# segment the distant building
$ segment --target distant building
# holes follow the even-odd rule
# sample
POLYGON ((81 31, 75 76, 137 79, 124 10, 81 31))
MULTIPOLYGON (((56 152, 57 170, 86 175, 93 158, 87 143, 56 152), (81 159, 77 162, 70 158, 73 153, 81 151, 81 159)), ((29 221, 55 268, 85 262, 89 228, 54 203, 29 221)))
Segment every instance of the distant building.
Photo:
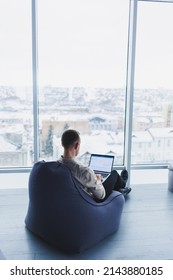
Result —
POLYGON ((164 127, 164 119, 161 115, 157 113, 153 113, 147 114, 142 113, 141 115, 135 115, 133 119, 133 130, 136 131, 144 131, 145 129, 154 128, 160 128, 164 127))
POLYGON ((162 108, 164 123, 164 127, 173 127, 173 103, 169 104, 171 103, 167 103, 163 104, 163 110, 162 108))
POLYGON ((28 164, 28 155, 26 150, 19 149, 19 148, 12 144, 7 141, 4 137, 0 136, 0 166, 3 167, 8 167, 23 166, 27 166, 28 164))
POLYGON ((108 117, 102 116, 104 117, 100 116, 94 116, 91 118, 89 118, 89 131, 92 132, 96 130, 99 131, 110 131, 115 132, 117 129, 117 124, 115 118, 108 117))
POLYGON ((74 116, 69 116, 67 117, 63 116, 57 119, 43 120, 42 121, 42 139, 43 143, 45 142, 48 136, 48 132, 51 125, 53 130, 53 135, 60 136, 63 132, 65 130, 69 128, 75 129, 79 131, 82 134, 88 134, 89 132, 89 125, 88 120, 84 119, 81 118, 81 116, 79 117, 72 115, 74 116))
POLYGON ((133 160, 135 160, 131 162, 135 164, 140 163, 153 163, 168 162, 172 162, 173 158, 171 151, 171 150, 173 146, 173 128, 150 128, 152 129, 147 129, 144 131, 133 131, 132 140, 132 151, 134 155, 135 155, 133 160))

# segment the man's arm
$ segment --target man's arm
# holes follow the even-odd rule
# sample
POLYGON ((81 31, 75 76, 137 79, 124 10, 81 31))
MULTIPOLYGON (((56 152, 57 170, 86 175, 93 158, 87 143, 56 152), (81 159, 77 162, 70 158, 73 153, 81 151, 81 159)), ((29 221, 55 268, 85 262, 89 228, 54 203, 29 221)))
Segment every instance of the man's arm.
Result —
POLYGON ((98 173, 97 176, 94 172, 94 171, 87 167, 81 169, 79 173, 80 173, 78 179, 79 177, 79 181, 83 184, 82 185, 86 187, 88 192, 92 193, 94 197, 98 199, 102 199, 104 198, 106 193, 105 194, 105 189, 101 181, 101 177, 98 173))

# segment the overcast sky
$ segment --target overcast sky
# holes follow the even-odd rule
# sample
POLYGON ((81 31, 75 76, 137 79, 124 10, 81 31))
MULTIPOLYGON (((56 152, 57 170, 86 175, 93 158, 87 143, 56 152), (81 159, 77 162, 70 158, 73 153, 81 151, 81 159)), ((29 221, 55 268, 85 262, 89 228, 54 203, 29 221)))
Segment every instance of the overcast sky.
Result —
MULTIPOLYGON (((128 0, 38 0, 39 62, 39 67, 40 81, 41 85, 49 84, 59 86, 77 86, 100 87, 124 87, 126 80, 126 64, 128 24, 128 0)), ((135 86, 139 88, 158 87, 173 88, 173 38, 172 34, 173 18, 173 4, 140 2, 138 6, 138 20, 136 54, 136 67, 135 86)), ((30 0, 0 0, 0 85, 26 85, 31 84, 32 77, 31 72, 31 8, 30 0)))

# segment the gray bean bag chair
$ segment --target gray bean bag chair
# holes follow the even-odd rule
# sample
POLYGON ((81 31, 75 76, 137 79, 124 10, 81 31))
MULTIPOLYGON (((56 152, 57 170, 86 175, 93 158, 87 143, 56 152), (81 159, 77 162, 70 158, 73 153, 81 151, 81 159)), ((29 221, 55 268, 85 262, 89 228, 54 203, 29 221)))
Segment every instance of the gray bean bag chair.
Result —
POLYGON ((114 192, 108 197, 106 201, 99 203, 95 202, 88 194, 83 191, 80 184, 72 175, 70 170, 62 164, 58 162, 46 162, 38 162, 34 165, 30 174, 29 183, 29 202, 28 211, 25 220, 26 227, 41 238, 55 246, 66 251, 75 253, 80 252, 92 246, 111 234, 117 231, 120 221, 124 202, 124 198, 122 194, 118 192, 114 192))

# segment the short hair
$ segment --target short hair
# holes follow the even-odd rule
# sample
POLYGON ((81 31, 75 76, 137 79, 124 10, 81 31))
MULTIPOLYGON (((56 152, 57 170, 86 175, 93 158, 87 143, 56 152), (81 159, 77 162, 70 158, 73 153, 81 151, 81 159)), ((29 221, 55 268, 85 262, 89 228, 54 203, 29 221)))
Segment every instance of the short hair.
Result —
POLYGON ((71 129, 67 129, 69 130, 64 131, 61 138, 61 142, 63 147, 67 149, 77 141, 81 140, 80 139, 80 135, 78 131, 71 129))

